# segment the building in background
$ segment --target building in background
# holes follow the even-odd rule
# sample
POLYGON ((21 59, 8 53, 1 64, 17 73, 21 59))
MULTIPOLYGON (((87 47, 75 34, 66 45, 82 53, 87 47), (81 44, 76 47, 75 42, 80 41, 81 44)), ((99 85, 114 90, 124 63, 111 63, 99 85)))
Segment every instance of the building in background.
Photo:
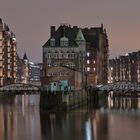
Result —
POLYGON ((109 81, 107 82, 111 83, 119 81, 125 81, 136 82, 140 83, 140 51, 136 52, 134 52, 130 53, 125 56, 119 56, 118 58, 112 59, 109 60, 109 81))
POLYGON ((101 26, 102 27, 94 27, 87 29, 89 28, 85 28, 82 30, 86 41, 86 45, 87 63, 87 69, 88 85, 90 85, 107 84, 108 80, 108 54, 109 50, 108 39, 106 31, 106 28, 105 30, 102 23, 101 26))
POLYGON ((103 29, 103 25, 100 26, 102 27, 90 28, 83 28, 83 29, 76 26, 71 27, 71 25, 62 24, 57 30, 55 30, 55 26, 51 26, 51 33, 49 40, 44 44, 43 49, 43 66, 41 78, 42 85, 47 86, 51 85, 50 86, 54 85, 58 87, 64 85, 63 87, 67 85, 71 85, 75 89, 80 89, 86 86, 93 85, 102 84, 106 84, 108 80, 108 70, 107 66, 108 62, 108 42, 107 35, 105 29, 103 29))
POLYGON ((2 86, 10 84, 16 83, 17 73, 17 50, 16 39, 15 34, 11 31, 10 30, 8 26, 4 23, 3 24, 2 19, 0 19, 0 86, 2 86))
POLYGON ((40 85, 40 70, 41 68, 39 64, 29 61, 29 82, 33 84, 40 85))
POLYGON ((23 58, 24 59, 22 59, 18 57, 18 61, 17 74, 17 82, 20 83, 24 83, 29 84, 27 83, 33 84, 40 85, 40 68, 41 68, 40 64, 35 63, 30 61, 27 56, 25 52, 23 58))

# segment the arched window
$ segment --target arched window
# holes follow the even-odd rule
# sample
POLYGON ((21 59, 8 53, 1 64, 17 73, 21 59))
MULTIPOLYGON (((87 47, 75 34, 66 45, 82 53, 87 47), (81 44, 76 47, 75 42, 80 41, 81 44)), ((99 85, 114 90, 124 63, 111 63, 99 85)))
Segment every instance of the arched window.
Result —
POLYGON ((65 57, 70 58, 70 53, 71 52, 67 51, 67 56, 65 57))
POLYGON ((54 58, 58 58, 59 56, 58 55, 58 51, 55 51, 54 56, 54 58))
POLYGON ((63 58, 64 54, 62 50, 60 53, 60 58, 63 58))
POLYGON ((76 52, 72 51, 71 58, 74 59, 75 57, 75 53, 76 52))

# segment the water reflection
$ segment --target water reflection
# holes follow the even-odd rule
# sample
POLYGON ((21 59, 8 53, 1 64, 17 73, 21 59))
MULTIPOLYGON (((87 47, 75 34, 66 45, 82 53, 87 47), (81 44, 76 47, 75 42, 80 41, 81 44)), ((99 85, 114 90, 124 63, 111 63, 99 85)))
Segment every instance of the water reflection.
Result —
POLYGON ((139 132, 140 128, 140 98, 111 98, 109 97, 105 100, 100 100, 98 103, 98 109, 93 109, 92 106, 76 110, 68 113, 60 112, 53 113, 51 112, 39 112, 39 95, 19 95, 14 97, 9 100, 2 102, 0 99, 0 140, 130 140, 134 139, 135 140, 139 140, 140 134, 139 132))
POLYGON ((36 109, 34 108, 36 104, 38 107, 38 100, 36 99, 33 105, 31 101, 37 97, 33 96, 33 95, 28 97, 28 95, 21 95, 19 96, 14 97, 16 98, 11 98, 11 100, 0 104, 0 140, 30 140, 38 138, 40 139, 40 135, 39 130, 40 129, 36 130, 35 127, 39 127, 40 125, 39 121, 35 121, 40 119, 39 112, 39 110, 36 106, 36 109), (31 98, 33 99, 30 99, 31 98))
POLYGON ((135 98, 131 97, 133 98, 127 97, 121 97, 117 98, 119 97, 112 98, 108 97, 107 104, 108 102, 108 108, 113 109, 120 109, 127 110, 136 109, 140 109, 140 98, 135 98))

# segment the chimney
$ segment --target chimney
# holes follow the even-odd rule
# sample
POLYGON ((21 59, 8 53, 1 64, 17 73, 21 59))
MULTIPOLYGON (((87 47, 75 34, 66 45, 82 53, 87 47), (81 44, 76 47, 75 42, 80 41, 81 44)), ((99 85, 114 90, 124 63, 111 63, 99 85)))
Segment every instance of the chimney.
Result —
POLYGON ((51 26, 50 31, 51 29, 51 38, 55 33, 55 26, 51 26))

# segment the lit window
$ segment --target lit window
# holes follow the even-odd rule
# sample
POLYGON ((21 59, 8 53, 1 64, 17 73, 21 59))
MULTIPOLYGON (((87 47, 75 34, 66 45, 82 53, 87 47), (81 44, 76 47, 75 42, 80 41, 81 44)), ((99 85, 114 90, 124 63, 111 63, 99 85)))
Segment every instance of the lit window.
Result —
POLYGON ((51 64, 49 62, 48 67, 51 67, 51 64))
POLYGON ((87 71, 90 71, 90 67, 87 67, 87 71))
POLYGON ((87 60, 87 64, 90 64, 90 62, 91 61, 87 60))
POLYGON ((95 71, 96 69, 94 66, 93 70, 95 71))
POLYGON ((93 62, 95 65, 95 60, 93 62))
POLYGON ((87 54, 88 58, 90 55, 90 53, 88 51, 87 54))

